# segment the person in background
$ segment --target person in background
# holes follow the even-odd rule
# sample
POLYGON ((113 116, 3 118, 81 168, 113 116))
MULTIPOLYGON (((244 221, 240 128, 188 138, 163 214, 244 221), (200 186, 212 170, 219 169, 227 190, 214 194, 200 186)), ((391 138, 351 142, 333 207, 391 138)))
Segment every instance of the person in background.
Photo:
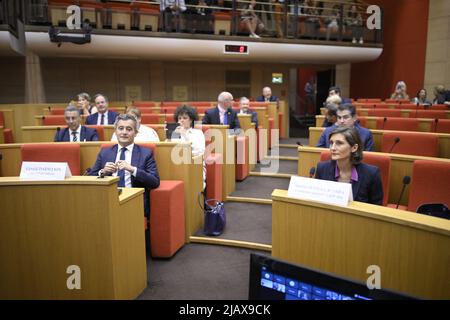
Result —
POLYGON ((260 36, 256 33, 258 32, 262 32, 264 28, 264 25, 254 11, 256 6, 256 0, 251 0, 250 4, 246 3, 243 5, 245 6, 241 12, 241 20, 246 26, 249 32, 249 36, 253 38, 260 38, 260 36))
POLYGON ((223 92, 219 94, 217 107, 207 110, 206 111, 202 121, 203 124, 212 124, 229 125, 229 129, 234 131, 234 133, 239 134, 240 130, 240 125, 239 120, 237 116, 237 112, 232 109, 233 101, 233 97, 231 93, 227 92, 223 92))
POLYGON ((358 42, 357 40, 359 37, 359 44, 363 44, 364 43, 363 36, 363 20, 362 16, 360 12, 359 13, 357 7, 355 4, 351 5, 344 23, 350 28, 352 35, 352 43, 356 44, 358 42))
POLYGON ((439 85, 435 87, 434 90, 435 99, 433 100, 433 104, 445 104, 448 106, 450 106, 450 90, 448 91, 446 91, 444 86, 443 85, 439 85))
POLYGON ((261 102, 278 102, 279 100, 277 96, 272 95, 272 91, 270 87, 267 86, 262 89, 262 95, 257 98, 256 101, 261 102))
POLYGON ((349 98, 345 98, 341 97, 341 90, 339 86, 333 86, 329 88, 329 93, 328 97, 331 97, 335 95, 339 96, 341 98, 341 102, 339 103, 346 104, 351 104, 351 100, 349 98))
POLYGON ((76 96, 77 104, 77 105, 79 109, 80 115, 88 116, 97 112, 97 108, 96 107, 91 105, 91 99, 88 93, 81 93, 76 96))
POLYGON ((336 123, 337 119, 337 114, 338 104, 331 103, 327 103, 325 108, 326 108, 325 118, 323 123, 322 127, 330 127, 334 125, 336 123))
POLYGON ((331 33, 332 33, 336 34, 339 30, 340 12, 340 6, 336 4, 336 5, 333 6, 332 10, 330 10, 330 14, 326 17, 325 22, 327 26, 326 37, 326 41, 330 40, 331 33))
POLYGON ((246 97, 241 97, 240 102, 240 109, 239 113, 242 114, 251 114, 251 122, 254 123, 255 123, 255 129, 259 128, 258 127, 258 124, 257 113, 253 111, 249 108, 250 100, 246 97))
POLYGON ((184 0, 160 0, 160 7, 162 26, 163 31, 167 32, 171 32, 175 29, 176 33, 180 31, 180 15, 187 10, 184 0))
POLYGON ((426 89, 423 88, 419 90, 416 96, 412 101, 415 104, 420 105, 424 105, 429 106, 433 103, 431 101, 427 99, 427 93, 426 89))
POLYGON ((351 183, 353 196, 354 201, 358 201, 378 205, 382 205, 383 201, 383 190, 380 171, 378 167, 362 163, 363 157, 363 151, 362 142, 358 132, 355 128, 345 127, 337 127, 330 133, 329 140, 329 147, 331 155, 331 160, 324 162, 319 162, 317 166, 315 177, 317 179, 348 183, 351 183))
POLYGON ((108 108, 109 104, 108 99, 105 95, 101 94, 97 94, 94 98, 95 104, 98 112, 90 115, 86 119, 86 124, 91 125, 110 125, 115 123, 115 120, 118 115, 119 114, 113 111, 109 111, 108 108))
POLYGON ((365 151, 374 151, 374 143, 372 134, 370 130, 359 125, 358 120, 356 114, 356 110, 354 106, 350 104, 344 104, 337 107, 337 122, 333 125, 325 129, 321 136, 317 145, 317 147, 328 148, 329 146, 329 137, 332 131, 338 127, 344 127, 355 128, 358 132, 362 143, 361 146, 365 151))
MULTIPOLYGON (((195 108, 188 106, 184 105, 177 108, 174 114, 174 119, 179 125, 174 132, 180 135, 180 139, 171 139, 171 141, 179 140, 185 142, 191 143, 192 153, 193 156, 197 156, 202 155, 204 158, 205 149, 206 144, 205 137, 202 130, 194 128, 194 123, 199 119, 197 112, 195 108)), ((203 189, 206 187, 206 168, 205 163, 203 158, 203 189)))
POLYGON ((154 161, 153 152, 148 148, 135 144, 134 139, 137 133, 137 121, 135 117, 129 114, 119 114, 114 124, 115 129, 115 133, 118 138, 118 143, 113 146, 101 149, 98 155, 95 163, 89 173, 92 176, 119 176, 118 187, 132 188, 145 188, 144 198, 144 213, 147 218, 150 218, 150 190, 159 187, 160 180, 155 160, 154 161))
POLYGON ((53 141, 58 142, 77 142, 94 141, 98 141, 98 134, 96 129, 86 127, 81 125, 81 116, 78 108, 73 105, 69 105, 65 110, 64 116, 68 127, 57 131, 53 141))
MULTIPOLYGON (((135 107, 131 106, 127 108, 126 113, 131 115, 135 117, 137 121, 137 134, 134 140, 136 142, 160 142, 159 136, 155 130, 151 128, 141 124, 141 114, 140 110, 135 107)), ((117 141, 117 137, 115 133, 114 133, 111 139, 111 141, 117 141)))
POLYGON ((409 100, 409 96, 407 93, 407 87, 405 82, 403 81, 398 81, 395 88, 395 92, 391 95, 390 99, 400 100, 405 99, 409 100))

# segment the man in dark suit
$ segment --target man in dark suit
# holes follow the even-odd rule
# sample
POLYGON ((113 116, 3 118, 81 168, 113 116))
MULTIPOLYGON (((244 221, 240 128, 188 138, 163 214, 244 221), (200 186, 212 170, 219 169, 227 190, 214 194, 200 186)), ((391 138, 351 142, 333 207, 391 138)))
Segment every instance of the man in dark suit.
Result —
POLYGON ((218 124, 229 125, 229 128, 233 130, 237 135, 240 131, 240 125, 239 120, 237 116, 237 112, 232 109, 233 97, 231 93, 227 92, 222 92, 218 97, 218 104, 216 108, 210 109, 206 111, 202 121, 203 124, 218 124))
POLYGON ((115 123, 115 120, 118 115, 116 112, 108 110, 108 101, 107 97, 101 94, 97 94, 94 98, 95 104, 97 108, 98 112, 91 115, 86 118, 86 124, 91 125, 110 125, 115 123))
POLYGON ((56 142, 73 142, 94 141, 98 141, 98 135, 96 129, 90 128, 80 125, 81 121, 81 117, 78 108, 70 104, 65 110, 65 120, 68 126, 69 127, 57 131, 54 140, 56 142))
POLYGON ((372 134, 369 129, 360 126, 357 121, 356 111, 354 106, 350 104, 344 104, 337 107, 337 122, 333 125, 326 128, 322 134, 316 147, 329 148, 329 136, 331 132, 335 129, 340 126, 353 128, 354 127, 358 132, 362 142, 362 145, 365 151, 374 151, 374 143, 372 134))
POLYGON ((348 98, 341 97, 341 90, 339 86, 333 86, 329 88, 329 93, 328 97, 335 96, 333 95, 338 95, 341 99, 341 104, 350 104, 352 103, 350 99, 348 98))
POLYGON ((96 161, 89 174, 95 176, 116 176, 120 177, 118 187, 125 187, 145 188, 144 201, 144 206, 145 216, 149 217, 150 212, 149 199, 149 195, 150 189, 158 188, 160 180, 156 164, 151 149, 134 144, 134 139, 137 133, 137 122, 136 118, 128 114, 122 114, 117 117, 115 125, 115 131, 118 141, 118 145, 102 149, 98 155, 96 161))
POLYGON ((259 128, 258 127, 258 124, 257 113, 253 111, 249 108, 249 103, 250 103, 249 99, 245 97, 241 97, 240 102, 240 114, 251 114, 251 122, 254 123, 255 123, 255 129, 259 128))
POLYGON ((261 102, 278 102, 279 100, 277 96, 272 95, 272 92, 270 87, 264 87, 262 91, 262 95, 257 98, 256 101, 261 102))

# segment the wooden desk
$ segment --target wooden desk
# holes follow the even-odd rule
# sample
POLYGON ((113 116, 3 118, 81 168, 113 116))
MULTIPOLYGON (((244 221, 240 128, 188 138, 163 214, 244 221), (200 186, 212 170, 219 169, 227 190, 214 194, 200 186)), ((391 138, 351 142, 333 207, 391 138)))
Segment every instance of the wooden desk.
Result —
POLYGON ((8 201, 0 201, 0 214, 1 218, 0 231, 0 299, 134 299, 147 287, 147 280, 145 244, 143 225, 143 189, 125 189, 119 198, 117 190, 117 177, 108 177, 100 180, 95 177, 74 177, 61 181, 25 181, 15 177, 0 178, 0 194, 9 194, 8 201), (65 272, 70 265, 79 265, 81 274, 81 290, 68 290, 66 283, 70 275, 65 272))
POLYGON ((369 266, 376 265, 381 268, 381 284, 383 288, 404 292, 412 296, 435 299, 450 299, 450 221, 418 214, 353 201, 348 207, 342 207, 288 198, 286 190, 275 190, 272 194, 272 256, 323 271, 366 282, 369 276, 366 271, 369 266))
MULTIPOLYGON (((191 157, 191 149, 190 144, 186 143, 164 142, 156 143, 155 159, 161 180, 179 180, 184 181, 186 186, 185 191, 186 236, 186 242, 189 242, 189 236, 194 235, 203 224, 203 212, 199 207, 197 202, 198 192, 202 191, 203 185, 203 167, 202 162, 198 159, 191 157), (176 146, 179 152, 182 156, 179 163, 172 160, 172 152, 176 146)), ((1 168, 0 172, 5 176, 19 176, 21 165, 21 144, 4 144, 0 146, 0 153, 4 159, 0 162, 1 168)), ((105 142, 79 142, 80 146, 80 164, 81 172, 85 172, 87 168, 90 168, 95 162, 101 146, 105 142)), ((234 170, 232 173, 234 182, 235 173, 234 170)), ((234 186, 230 193, 234 190, 234 186)))
POLYGON ((257 160, 257 137, 255 127, 255 123, 251 122, 252 114, 238 114, 239 119, 241 128, 241 133, 249 137, 249 167, 251 172, 255 168, 257 160))
MULTIPOLYGON (((438 135, 439 151, 439 158, 443 158, 450 159, 450 134, 440 133, 430 133, 422 132, 425 134, 438 135)), ((321 135, 325 128, 320 127, 309 127, 309 146, 316 146, 319 140, 321 135)), ((371 130, 373 136, 375 151, 380 151, 381 149, 382 136, 384 132, 406 132, 404 131, 378 130, 371 130)))
MULTIPOLYGON (((428 160, 450 162, 449 159, 416 156, 410 155, 379 153, 390 156, 391 160, 391 164, 389 190, 389 203, 397 203, 403 184, 403 178, 405 175, 412 176, 412 172, 413 162, 416 160, 428 160)), ((300 176, 309 177, 309 172, 312 167, 316 167, 318 162, 320 161, 320 155, 324 148, 308 147, 298 147, 298 175, 300 176)), ((408 203, 409 191, 409 187, 405 189, 400 204, 407 205, 408 203)))

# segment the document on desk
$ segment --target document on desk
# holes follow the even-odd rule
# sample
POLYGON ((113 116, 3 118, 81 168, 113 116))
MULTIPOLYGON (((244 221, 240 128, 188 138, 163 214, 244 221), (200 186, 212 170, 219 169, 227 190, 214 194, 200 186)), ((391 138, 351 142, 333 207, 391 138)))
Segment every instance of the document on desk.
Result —
POLYGON ((297 176, 292 176, 290 182, 288 190, 288 196, 294 198, 305 200, 310 200, 330 204, 342 206, 347 206, 349 202, 353 201, 353 197, 351 184, 331 181, 308 178, 297 176))

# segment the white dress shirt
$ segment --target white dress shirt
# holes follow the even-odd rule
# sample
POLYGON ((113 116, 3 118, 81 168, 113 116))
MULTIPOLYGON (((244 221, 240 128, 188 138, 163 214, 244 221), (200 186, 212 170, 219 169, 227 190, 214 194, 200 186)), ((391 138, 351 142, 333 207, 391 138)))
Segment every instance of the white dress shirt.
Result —
MULTIPOLYGON (((133 174, 132 172, 131 174, 128 170, 124 170, 125 174, 124 179, 125 177, 125 187, 132 187, 131 179, 131 175, 135 176, 136 178, 137 169, 135 166, 133 174)), ((127 163, 131 165, 132 154, 134 146, 134 142, 126 147, 127 151, 125 151, 125 160, 127 163)), ((122 146, 118 145, 118 149, 115 162, 117 163, 120 159, 120 157, 122 146)), ((116 172, 112 174, 112 176, 116 176, 118 175, 118 171, 116 171, 116 172)))
POLYGON ((224 124, 224 121, 226 110, 219 106, 218 107, 219 110, 220 124, 224 124))
POLYGON ((104 121, 105 122, 101 123, 102 114, 100 113, 98 113, 97 125, 106 125, 110 124, 108 122, 108 112, 107 110, 104 114, 104 121))
POLYGON ((69 129, 70 142, 73 142, 73 132, 76 132, 77 140, 76 142, 80 142, 81 134, 81 125, 79 125, 77 130, 75 131, 73 131, 69 129))
MULTIPOLYGON (((137 135, 135 137, 134 141, 137 142, 160 142, 159 136, 155 130, 151 128, 141 124, 139 127, 137 135)), ((118 141, 117 138, 116 134, 114 133, 111 139, 111 141, 118 141)))

